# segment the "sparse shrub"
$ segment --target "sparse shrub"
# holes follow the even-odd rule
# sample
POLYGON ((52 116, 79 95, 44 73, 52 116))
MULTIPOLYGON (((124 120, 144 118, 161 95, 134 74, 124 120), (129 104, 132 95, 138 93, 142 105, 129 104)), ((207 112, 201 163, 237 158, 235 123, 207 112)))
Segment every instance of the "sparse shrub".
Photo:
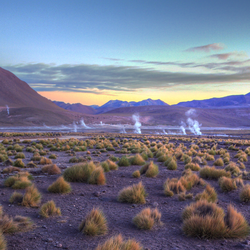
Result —
POLYGON ((232 175, 237 176, 241 173, 241 171, 237 165, 237 164, 233 162, 229 162, 229 163, 225 168, 224 167, 225 171, 229 171, 232 175))
POLYGON ((237 189, 237 187, 236 183, 234 179, 223 176, 223 178, 222 176, 219 180, 220 189, 221 187, 222 191, 227 192, 237 189))
POLYGON ((117 170, 118 169, 118 165, 113 161, 108 159, 108 160, 105 161, 109 164, 108 165, 110 170, 117 170))
POLYGON ((41 206, 39 213, 41 216, 47 218, 51 216, 61 216, 61 212, 60 208, 57 208, 53 200, 49 201, 41 206))
POLYGON ((191 163, 193 162, 189 163, 185 165, 185 169, 191 169, 193 171, 199 171, 200 170, 200 166, 196 163, 191 163))
POLYGON ((144 165, 140 170, 140 174, 145 174, 146 177, 156 177, 158 175, 159 171, 158 166, 151 161, 151 162, 144 165))
POLYGON ((19 172, 21 171, 19 168, 11 166, 8 167, 3 169, 3 173, 12 173, 16 171, 19 172))
POLYGON ((161 223, 161 214, 158 210, 157 208, 151 210, 150 208, 145 208, 138 214, 133 218, 133 222, 139 229, 143 229, 146 230, 150 229, 156 224, 160 225, 161 223))
POLYGON ((170 170, 176 170, 177 168, 177 163, 173 158, 167 165, 167 169, 170 170))
POLYGON ((21 204, 21 203, 23 199, 23 195, 21 193, 15 192, 11 195, 11 196, 9 200, 10 203, 14 203, 21 204))
POLYGON ((17 159, 14 163, 13 165, 16 167, 23 168, 25 168, 25 164, 23 163, 22 159, 17 159))
POLYGON ((27 164, 27 168, 36 168, 38 166, 32 161, 31 161, 27 164))
POLYGON ((49 159, 45 157, 41 157, 40 162, 41 165, 53 164, 52 163, 51 159, 49 159))
POLYGON ((214 163, 215 166, 224 166, 224 162, 222 158, 218 158, 214 163))
POLYGON ((24 153, 18 153, 15 157, 15 159, 21 158, 19 159, 24 159, 25 157, 24 153))
POLYGON ((65 180, 71 182, 87 182, 91 174, 94 170, 96 167, 94 163, 92 162, 88 162, 90 163, 80 163, 66 169, 63 174, 65 180))
POLYGON ((6 250, 7 249, 7 245, 4 237, 1 231, 0 233, 0 250, 6 250))
POLYGON ((101 163, 101 165, 103 169, 105 172, 109 172, 110 171, 108 163, 105 161, 101 163))
POLYGON ((49 159, 57 159, 57 156, 55 154, 51 154, 49 157, 49 159))
POLYGON ((214 167, 204 166, 206 167, 201 168, 200 172, 199 170, 200 176, 201 178, 208 179, 218 179, 223 176, 227 177, 231 177, 231 176, 230 172, 228 172, 222 169, 217 169, 213 166, 214 167))
POLYGON ((78 158, 74 156, 74 157, 69 160, 69 163, 78 163, 79 162, 78 158))
POLYGON ((145 189, 142 183, 142 182, 137 183, 139 184, 135 184, 131 186, 126 187, 121 190, 118 195, 118 201, 122 202, 133 203, 139 203, 143 204, 147 201, 145 201, 145 197, 147 196, 145 189))
POLYGON ((227 209, 227 214, 225 218, 225 220, 227 227, 227 232, 225 236, 227 238, 243 238, 249 235, 250 229, 249 231, 249 226, 243 215, 236 210, 232 205, 229 205, 227 209))
POLYGON ((130 166, 130 162, 128 158, 126 156, 122 156, 118 162, 118 165, 121 166, 130 166))
POLYGON ((30 207, 38 207, 39 203, 40 205, 41 199, 41 195, 37 189, 34 184, 33 185, 27 188, 25 193, 23 197, 22 204, 23 206, 30 207))
POLYGON ((143 165, 145 162, 141 155, 140 154, 136 154, 136 155, 130 158, 130 164, 133 165, 143 165))
POLYGON ((97 209, 94 208, 85 218, 81 223, 79 227, 79 230, 83 233, 87 235, 93 236, 106 234, 108 229, 107 222, 105 216, 101 210, 97 208, 97 209))
POLYGON ((102 244, 101 245, 99 244, 97 248, 95 250, 132 250, 143 250, 143 248, 139 243, 132 239, 130 239, 126 241, 125 242, 120 234, 117 236, 112 237, 102 244))
POLYGON ((52 193, 64 193, 62 194, 69 193, 71 191, 71 187, 70 183, 66 182, 62 176, 60 176, 57 180, 48 187, 48 191, 52 193))
POLYGON ((248 184, 244 186, 240 192, 240 201, 243 202, 250 202, 250 185, 248 184))
POLYGON ((207 200, 209 202, 216 202, 217 200, 217 194, 214 188, 209 185, 207 185, 205 189, 202 193, 196 195, 195 199, 198 200, 207 200))
POLYGON ((132 176, 135 178, 139 178, 141 175, 139 170, 137 170, 133 172, 132 176))
POLYGON ((193 198, 193 194, 192 193, 186 194, 185 190, 184 192, 180 193, 178 196, 178 200, 181 201, 185 201, 187 199, 192 199, 193 198))
POLYGON ((5 186, 8 187, 12 187, 14 189, 24 189, 32 184, 30 180, 28 178, 29 174, 26 172, 20 172, 20 173, 14 176, 11 176, 6 179, 4 183, 5 186))
POLYGON ((61 171, 59 167, 55 164, 48 164, 50 165, 46 165, 42 167, 42 172, 44 173, 48 173, 50 175, 61 174, 61 171))
POLYGON ((99 167, 96 168, 91 174, 88 180, 88 183, 92 184, 103 185, 106 183, 106 180, 103 168, 99 166, 99 167))

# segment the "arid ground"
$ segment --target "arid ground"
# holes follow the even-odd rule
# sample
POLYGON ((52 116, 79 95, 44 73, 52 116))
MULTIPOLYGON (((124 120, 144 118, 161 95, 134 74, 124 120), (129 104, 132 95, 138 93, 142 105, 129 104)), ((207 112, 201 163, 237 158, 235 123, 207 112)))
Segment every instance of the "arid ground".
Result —
MULTIPOLYGON (((197 137, 180 137, 141 135, 101 134, 85 134, 86 138, 74 139, 40 139, 34 140, 26 136, 27 140, 23 141, 21 137, 14 137, 11 133, 8 137, 2 137, 1 155, 6 155, 11 161, 7 161, 3 157, 0 166, 2 172, 0 176, 1 182, 0 191, 1 203, 4 213, 13 217, 17 215, 27 216, 33 221, 34 225, 32 229, 26 232, 16 232, 12 234, 4 233, 4 237, 7 243, 7 249, 12 250, 41 249, 78 249, 89 250, 94 249, 114 235, 122 234, 124 239, 133 238, 146 249, 154 250, 177 249, 226 249, 249 248, 250 237, 237 239, 202 239, 185 235, 182 229, 182 213, 185 207, 196 201, 194 196, 204 191, 205 185, 193 186, 187 193, 193 193, 193 198, 180 201, 177 193, 170 197, 164 194, 164 182, 168 179, 181 177, 185 168, 184 160, 176 156, 177 170, 169 170, 156 156, 160 149, 165 149, 174 156, 177 149, 181 149, 183 154, 189 154, 192 160, 198 156, 201 160, 198 164, 202 169, 205 165, 213 166, 215 161, 226 153, 230 154, 230 162, 234 162, 241 167, 237 177, 242 178, 245 185, 249 183, 247 172, 250 172, 250 164, 248 158, 247 161, 235 157, 238 152, 244 152, 250 145, 250 139, 240 139, 197 137), (153 178, 142 175, 137 179, 132 176, 133 172, 141 169, 140 165, 121 166, 116 170, 105 172, 106 184, 102 185, 96 185, 80 182, 70 182, 72 190, 69 194, 54 194, 47 191, 48 187, 67 169, 76 164, 68 162, 74 157, 84 163, 92 161, 97 165, 113 156, 118 157, 114 161, 124 156, 130 157, 142 152, 146 147, 153 153, 146 162, 153 161, 159 168, 159 174, 153 178), (24 194, 26 189, 16 190, 10 187, 5 187, 4 182, 10 176, 15 175, 19 172, 7 173, 3 170, 15 162, 17 143, 26 157, 22 160, 26 167, 36 151, 48 159, 52 153, 58 157, 51 161, 61 169, 61 174, 50 175, 41 171, 42 167, 39 160, 33 160, 37 167, 18 168, 22 171, 28 171, 33 177, 32 183, 37 187, 42 196, 41 203, 38 207, 26 207, 16 203, 11 204, 9 200, 14 191, 24 194), (93 208, 100 208, 106 216, 108 227, 108 234, 97 236, 88 236, 79 231, 79 224, 93 208), (140 230, 133 223, 133 217, 146 207, 157 208, 162 215, 161 220, 163 224, 154 227, 150 230, 140 230), (122 203, 117 200, 119 191, 125 187, 142 182, 148 195, 145 204, 122 203), (50 200, 54 201, 57 207, 61 208, 61 216, 43 218, 39 213, 40 206, 50 200), (206 154, 210 154, 214 156, 213 160, 202 161, 206 154), (245 170, 241 163, 245 164, 245 170), (79 145, 83 146, 79 150, 79 145)), ((245 216, 246 221, 250 223, 249 204, 240 201, 239 195, 241 187, 229 192, 223 192, 218 184, 218 180, 204 179, 206 183, 214 187, 217 193, 217 204, 226 211, 229 204, 233 205, 237 210, 245 216)), ((217 169, 225 169, 226 163, 222 166, 216 166, 217 169)), ((199 176, 199 171, 192 172, 199 176)))

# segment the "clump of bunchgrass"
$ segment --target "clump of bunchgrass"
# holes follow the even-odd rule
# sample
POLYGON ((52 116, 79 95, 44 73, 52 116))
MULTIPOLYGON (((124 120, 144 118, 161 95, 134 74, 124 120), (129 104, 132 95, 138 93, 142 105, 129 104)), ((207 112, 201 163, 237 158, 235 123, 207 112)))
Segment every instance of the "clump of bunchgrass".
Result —
POLYGON ((13 165, 16 167, 23 168, 25 168, 25 164, 23 163, 22 159, 20 159, 18 158, 14 163, 13 165))
POLYGON ((51 175, 61 174, 61 171, 59 167, 55 164, 48 164, 50 165, 46 165, 42 167, 42 172, 45 173, 49 173, 47 174, 51 175))
POLYGON ((250 202, 250 185, 248 184, 244 186, 240 192, 240 201, 243 202, 248 202, 246 203, 250 202))
POLYGON ((227 177, 231 177, 231 176, 230 172, 225 171, 224 169, 217 169, 213 166, 214 167, 204 166, 206 167, 201 168, 200 172, 199 170, 200 176, 201 178, 208 179, 216 179, 216 180, 223 176, 227 177))
POLYGON ((198 200, 207 200, 209 202, 216 202, 217 200, 217 194, 214 188, 212 187, 208 184, 203 192, 196 195, 195 199, 198 200))
POLYGON ((33 185, 27 188, 26 187, 26 191, 23 197, 22 204, 23 206, 30 207, 38 207, 41 201, 41 195, 38 190, 35 186, 34 183, 33 185))
POLYGON ((146 164, 140 169, 140 174, 142 174, 140 175, 145 174, 146 177, 156 177, 158 175, 159 171, 159 169, 157 165, 152 162, 154 161, 150 161, 150 162, 146 164))
POLYGON ((224 176, 220 178, 218 182, 219 182, 219 185, 222 191, 227 192, 229 192, 233 190, 237 189, 237 185, 236 184, 235 179, 229 178, 224 176))
POLYGON ((102 244, 99 244, 95 250, 143 250, 143 248, 140 243, 136 242, 135 240, 131 239, 124 241, 121 234, 119 234, 119 235, 112 237, 102 244))
POLYGON ((88 183, 91 184, 104 185, 106 182, 106 180, 103 168, 100 166, 98 167, 96 167, 96 168, 91 174, 88 180, 88 183))
POLYGON ((133 222, 139 229, 143 229, 146 230, 150 229, 156 224, 160 225, 162 223, 161 220, 161 214, 158 210, 157 208, 153 209, 147 208, 145 208, 138 214, 133 218, 133 222))
POLYGON ((48 191, 52 193, 60 193, 64 194, 72 192, 71 191, 71 186, 69 182, 68 184, 68 182, 64 180, 63 176, 60 176, 57 180, 48 187, 48 191))
POLYGON ((93 208, 91 212, 90 213, 86 215, 85 219, 83 220, 79 226, 79 230, 83 233, 87 235, 93 236, 106 234, 108 229, 107 222, 105 216, 101 210, 97 208, 93 208))
POLYGON ((40 162, 41 165, 45 165, 52 164, 52 163, 51 159, 49 159, 45 157, 41 157, 40 162))
POLYGON ((47 218, 53 216, 61 216, 61 212, 60 208, 57 208, 56 205, 53 200, 51 200, 41 206, 39 213, 41 216, 47 218))
POLYGON ((126 187, 121 190, 118 195, 118 200, 119 202, 136 203, 144 204, 146 202, 145 198, 147 195, 144 187, 142 183, 142 182, 137 183, 139 184, 135 184, 131 186, 126 187))
POLYGON ((142 165, 146 162, 145 161, 141 155, 140 154, 136 154, 136 155, 130 158, 130 164, 133 165, 142 165))
POLYGON ((132 176, 135 178, 139 178, 141 175, 139 170, 137 170, 133 172, 132 176))
POLYGON ((224 162, 222 158, 218 158, 214 163, 214 166, 224 166, 224 162))
POLYGON ((123 156, 119 159, 118 164, 120 166, 130 166, 130 162, 128 158, 125 156, 123 156))

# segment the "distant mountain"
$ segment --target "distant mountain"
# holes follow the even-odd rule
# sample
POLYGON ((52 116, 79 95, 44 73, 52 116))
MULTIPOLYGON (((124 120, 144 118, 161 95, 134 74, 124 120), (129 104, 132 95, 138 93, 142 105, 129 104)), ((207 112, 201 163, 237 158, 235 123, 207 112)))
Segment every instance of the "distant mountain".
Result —
POLYGON ((69 111, 70 111, 86 114, 93 114, 95 113, 95 109, 92 107, 80 104, 81 103, 71 104, 62 102, 54 101, 53 101, 56 105, 60 107, 69 111))
POLYGON ((250 107, 250 93, 249 93, 245 95, 236 95, 228 96, 220 98, 214 98, 202 100, 195 100, 191 101, 183 102, 178 103, 176 106, 188 107, 197 108, 226 108, 230 107, 231 108, 246 107, 250 107))
POLYGON ((131 101, 131 102, 116 100, 111 100, 105 104, 100 107, 101 108, 96 109, 96 113, 99 114, 107 112, 111 110, 118 109, 116 108, 129 107, 147 106, 169 106, 168 104, 158 99, 159 100, 146 99, 148 100, 145 100, 137 102, 131 101))
POLYGON ((89 106, 95 109, 99 108, 101 106, 97 105, 91 105, 89 106))

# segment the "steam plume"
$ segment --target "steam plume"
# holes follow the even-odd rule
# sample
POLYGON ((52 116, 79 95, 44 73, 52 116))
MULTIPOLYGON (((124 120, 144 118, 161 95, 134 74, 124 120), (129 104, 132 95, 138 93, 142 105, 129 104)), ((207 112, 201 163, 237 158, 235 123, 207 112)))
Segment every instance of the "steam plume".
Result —
POLYGON ((9 114, 9 108, 7 104, 6 107, 8 116, 9 114))
POLYGON ((91 128, 89 127, 85 124, 83 117, 80 121, 81 126, 82 126, 87 129, 91 128))
POLYGON ((187 122, 189 129, 192 133, 196 135, 200 135, 202 134, 200 130, 200 126, 201 126, 198 121, 191 118, 191 116, 194 117, 196 116, 196 110, 194 109, 190 109, 185 113, 188 118, 187 117, 187 122))
POLYGON ((135 122, 134 127, 135 130, 134 131, 135 133, 140 134, 141 134, 141 124, 139 120, 140 119, 139 114, 134 114, 132 117, 135 122))

